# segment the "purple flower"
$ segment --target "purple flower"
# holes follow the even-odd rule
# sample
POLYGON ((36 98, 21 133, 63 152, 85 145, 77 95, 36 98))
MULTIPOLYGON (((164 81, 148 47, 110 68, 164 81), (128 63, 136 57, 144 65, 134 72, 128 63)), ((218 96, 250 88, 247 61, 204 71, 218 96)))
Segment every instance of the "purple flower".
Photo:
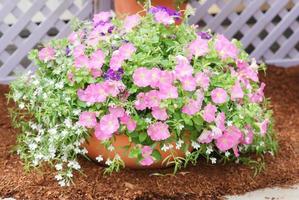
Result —
POLYGON ((197 33, 197 35, 202 39, 209 40, 213 37, 212 36, 210 33, 206 32, 202 32, 204 31, 197 33))
POLYGON ((70 48, 67 46, 65 50, 65 53, 67 57, 69 57, 71 52, 70 48))
POLYGON ((111 70, 113 69, 108 69, 106 73, 104 74, 104 78, 107 80, 113 80, 117 81, 121 80, 122 76, 124 72, 122 68, 118 69, 117 71, 111 70))

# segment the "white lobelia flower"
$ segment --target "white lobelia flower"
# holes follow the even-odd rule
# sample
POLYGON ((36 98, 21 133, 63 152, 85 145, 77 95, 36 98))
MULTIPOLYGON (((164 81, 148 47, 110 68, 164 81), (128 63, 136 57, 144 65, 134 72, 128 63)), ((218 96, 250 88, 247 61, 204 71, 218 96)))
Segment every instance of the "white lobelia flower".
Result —
POLYGON ((108 148, 109 151, 111 151, 115 150, 114 146, 112 145, 111 144, 108 148))
POLYGON ((25 107, 25 105, 22 101, 19 105, 20 110, 21 109, 24 109, 25 107))
POLYGON ((145 122, 149 124, 151 123, 151 119, 149 118, 145 118, 145 122))
POLYGON ((97 162, 99 162, 103 161, 103 159, 102 155, 100 155, 96 157, 97 162))
POLYGON ((184 127, 185 126, 181 124, 178 126, 178 130, 182 130, 184 127))
POLYGON ((53 135, 56 135, 57 133, 57 129, 56 128, 52 128, 48 130, 49 133, 53 135))
POLYGON ((176 149, 179 149, 183 146, 181 145, 185 142, 183 140, 179 139, 176 143, 176 149))
POLYGON ((229 157, 230 156, 230 152, 228 151, 226 151, 225 154, 226 157, 229 157))
POLYGON ((213 157, 210 158, 212 164, 216 164, 217 159, 213 157))
POLYGON ((30 150, 33 151, 37 148, 37 144, 35 143, 31 143, 28 145, 30 150))
POLYGON ((109 166, 114 162, 109 159, 111 158, 108 158, 105 163, 105 164, 109 166))
POLYGON ((227 126, 232 126, 233 122, 231 121, 227 121, 227 126))
POLYGON ((77 161, 73 160, 74 161, 69 161, 68 166, 69 167, 73 168, 74 169, 79 170, 81 167, 77 161))
POLYGON ((67 128, 71 128, 73 126, 72 122, 70 118, 68 118, 64 120, 65 125, 67 128))
POLYGON ((73 110, 73 112, 74 115, 78 115, 82 112, 81 111, 80 109, 77 109, 73 110))
POLYGON ((55 169, 59 171, 63 169, 63 165, 64 164, 60 163, 55 165, 55 169))
POLYGON ((208 148, 207 146, 206 153, 208 155, 209 155, 213 152, 213 148, 209 146, 208 148))
POLYGON ((197 150, 200 148, 200 144, 194 141, 192 141, 191 144, 192 147, 197 150))
POLYGON ((55 179, 58 180, 58 181, 63 179, 63 177, 59 174, 55 176, 55 179))

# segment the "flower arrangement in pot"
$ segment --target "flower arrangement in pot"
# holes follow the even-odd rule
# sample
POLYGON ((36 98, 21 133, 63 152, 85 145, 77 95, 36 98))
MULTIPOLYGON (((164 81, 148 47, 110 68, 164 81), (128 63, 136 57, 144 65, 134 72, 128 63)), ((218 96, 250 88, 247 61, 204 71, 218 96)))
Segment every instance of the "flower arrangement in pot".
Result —
POLYGON ((276 151, 275 135, 272 130, 272 120, 263 91, 266 84, 259 83, 258 70, 262 68, 243 51, 240 42, 235 40, 231 41, 219 34, 213 35, 209 32, 197 32, 196 27, 187 25, 188 11, 183 17, 176 13, 152 7, 146 16, 133 15, 121 20, 114 17, 112 12, 102 12, 95 15, 92 22, 75 21, 73 25, 74 31, 68 38, 53 40, 39 51, 34 49, 29 56, 39 67, 35 73, 28 73, 12 83, 10 96, 18 106, 12 113, 15 124, 22 132, 18 139, 18 153, 29 167, 38 167, 44 162, 50 163, 58 170, 56 178, 62 186, 69 184, 72 179, 72 171, 81 169, 77 159, 78 155, 84 155, 106 165, 106 172, 118 171, 122 167, 140 168, 174 166, 175 171, 191 162, 195 164, 199 156, 203 156, 213 163, 231 160, 247 161, 249 152, 260 154, 276 151), (174 24, 179 18, 183 18, 183 23, 179 25, 174 24))

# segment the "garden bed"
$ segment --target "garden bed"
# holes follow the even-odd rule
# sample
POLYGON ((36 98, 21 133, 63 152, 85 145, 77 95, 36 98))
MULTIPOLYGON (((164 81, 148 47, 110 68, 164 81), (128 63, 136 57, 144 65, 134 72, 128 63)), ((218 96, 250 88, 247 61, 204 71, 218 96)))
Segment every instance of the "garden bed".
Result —
POLYGON ((158 171, 166 176, 157 176, 153 175, 157 170, 135 170, 125 169, 120 172, 110 175, 103 175, 104 168, 82 158, 81 163, 85 175, 76 174, 75 185, 64 188, 59 187, 53 175, 54 171, 45 167, 44 172, 36 171, 32 173, 26 173, 23 168, 22 163, 17 155, 10 153, 15 144, 18 131, 13 129, 11 126, 6 104, 7 100, 3 95, 8 92, 8 86, 0 86, 0 190, 0 197, 13 197, 17 199, 181 199, 221 199, 222 196, 228 194, 238 194, 264 187, 279 186, 286 186, 299 182, 299 165, 298 161, 299 145, 299 67, 287 69, 273 67, 268 69, 266 78, 260 77, 267 83, 266 92, 266 96, 271 98, 276 122, 276 129, 280 146, 278 155, 274 158, 269 154, 265 156, 266 166, 266 170, 254 178, 252 169, 243 165, 233 164, 223 165, 219 164, 215 165, 208 164, 203 160, 199 162, 197 166, 191 166, 181 171, 176 176, 171 175, 173 169, 158 170, 158 171))

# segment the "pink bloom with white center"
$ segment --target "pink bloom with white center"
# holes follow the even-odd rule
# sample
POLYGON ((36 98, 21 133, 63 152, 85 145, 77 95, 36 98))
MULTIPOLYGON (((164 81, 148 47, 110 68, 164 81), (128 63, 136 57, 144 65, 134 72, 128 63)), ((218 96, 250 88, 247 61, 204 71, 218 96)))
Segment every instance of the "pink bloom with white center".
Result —
POLYGON ((148 104, 147 102, 145 93, 139 93, 136 98, 135 104, 134 105, 137 110, 145 110, 147 108, 148 104))
POLYGON ((153 141, 159 141, 164 140, 170 137, 170 133, 168 129, 168 125, 165 123, 161 122, 157 122, 155 123, 150 125, 147 131, 148 134, 153 141))
POLYGON ((122 91, 125 89, 125 86, 121 81, 107 80, 102 83, 105 90, 108 95, 115 97, 122 91))
POLYGON ((266 136, 264 135, 266 134, 268 129, 269 123, 270 122, 269 119, 265 119, 260 125, 260 133, 262 136, 266 136))
POLYGON ((244 97, 244 93, 238 80, 235 82, 235 84, 232 88, 230 92, 231 94, 231 100, 242 99, 244 97))
POLYGON ((88 67, 91 69, 101 69, 101 68, 105 61, 105 56, 103 52, 99 49, 100 50, 95 51, 92 55, 89 61, 88 67))
POLYGON ((98 31, 99 30, 95 30, 91 31, 90 33, 88 33, 86 41, 85 41, 87 45, 94 47, 96 47, 99 43, 100 40, 103 39, 104 36, 100 35, 98 31))
POLYGON ((124 21, 124 28, 126 32, 129 32, 130 31, 135 27, 140 24, 141 18, 138 14, 134 14, 136 15, 131 15, 126 17, 124 21))
POLYGON ((151 81, 151 77, 150 70, 146 69, 148 68, 142 67, 140 67, 136 69, 133 74, 133 80, 134 84, 140 87, 146 87, 150 85, 151 81))
POLYGON ((240 60, 238 60, 237 63, 239 76, 244 77, 248 79, 250 79, 255 82, 258 82, 259 80, 258 76, 258 72, 257 70, 252 68, 247 62, 240 60))
POLYGON ((44 47, 46 48, 41 49, 38 54, 39 59, 46 62, 52 60, 56 59, 55 58, 55 50, 53 48, 49 47, 44 47))
POLYGON ((157 22, 160 23, 164 24, 165 25, 173 24, 175 22, 172 16, 171 16, 165 11, 159 11, 155 13, 154 12, 154 17, 157 22))
POLYGON ((194 77, 190 76, 188 76, 181 78, 181 80, 182 86, 185 91, 194 91, 196 88, 196 79, 194 77))
POLYGON ((103 141, 109 139, 113 136, 113 133, 108 133, 102 130, 100 125, 98 122, 95 127, 95 133, 94 133, 97 139, 103 141))
POLYGON ((174 76, 172 72, 164 70, 160 72, 160 77, 157 83, 156 83, 158 88, 160 89, 164 89, 168 88, 173 85, 172 84, 174 80, 174 76))
POLYGON ((216 140, 216 145, 219 150, 223 152, 228 150, 238 145, 242 136, 242 135, 241 131, 237 128, 233 126, 230 126, 225 132, 224 130, 224 134, 216 140))
POLYGON ((214 126, 212 127, 212 131, 211 138, 213 139, 217 139, 222 136, 222 130, 219 128, 214 126))
POLYGON ((154 161, 152 157, 153 156, 148 156, 144 158, 140 161, 140 164, 143 166, 149 166, 153 164, 154 162, 154 161))
POLYGON ((203 115, 203 119, 207 122, 210 123, 214 121, 215 119, 215 114, 217 110, 216 106, 213 105, 209 103, 209 104, 205 106, 203 115))
POLYGON ((193 72, 193 68, 190 64, 187 58, 183 56, 177 56, 176 58, 177 64, 175 68, 175 76, 180 80, 182 80, 183 79, 181 78, 188 77, 192 76, 193 72))
POLYGON ((104 87, 103 84, 97 83, 96 84, 92 84, 88 85, 86 89, 85 90, 79 89, 77 93, 80 100, 85 102, 92 103, 96 103, 96 102, 100 103, 106 101, 106 99, 108 95, 106 92, 104 87))
POLYGON ((67 75, 68 80, 72 83, 74 83, 74 74, 72 72, 68 72, 67 75))
POLYGON ((72 44, 77 45, 80 43, 80 39, 77 33, 76 32, 72 32, 68 37, 68 41, 72 44))
POLYGON ((129 43, 124 43, 126 44, 122 44, 119 49, 119 52, 121 56, 122 56, 124 60, 128 60, 136 50, 136 49, 133 44, 129 43))
POLYGON ((119 107, 109 107, 109 113, 114 116, 118 118, 122 117, 122 115, 123 117, 125 113, 125 109, 121 107, 117 106, 119 107))
POLYGON ((264 97, 264 91, 263 91, 266 85, 264 84, 266 83, 261 83, 261 85, 259 89, 254 93, 253 94, 249 94, 250 101, 253 103, 259 103, 263 101, 264 97))
POLYGON ((102 131, 107 134, 112 134, 116 132, 119 128, 119 122, 117 118, 117 117, 114 116, 110 114, 106 115, 105 115, 101 118, 100 123, 100 127, 101 131, 102 131))
POLYGON ((184 105, 182 109, 182 112, 191 116, 195 114, 200 111, 202 105, 202 101, 198 100, 190 99, 192 100, 189 100, 188 104, 184 105))
POLYGON ((248 145, 252 143, 253 142, 253 138, 254 134, 252 129, 250 125, 247 125, 245 126, 244 137, 242 137, 241 143, 244 144, 248 145))
POLYGON ((77 58, 77 57, 85 55, 85 49, 84 45, 79 45, 75 47, 73 53, 74 57, 77 58))
POLYGON ((103 76, 102 75, 102 70, 100 69, 92 68, 90 71, 93 77, 96 78, 103 76))
POLYGON ((174 99, 178 98, 178 92, 176 87, 171 85, 172 86, 161 88, 159 91, 159 98, 162 99, 174 99))
POLYGON ((208 40, 201 39, 201 37, 197 37, 197 39, 190 43, 190 45, 188 47, 188 51, 190 55, 189 54, 190 59, 192 56, 196 56, 197 57, 205 55, 209 52, 208 41, 208 40))
POLYGON ((152 68, 149 73, 150 73, 151 77, 150 76, 151 81, 150 82, 150 86, 154 88, 157 87, 159 87, 159 80, 161 75, 161 71, 160 69, 155 67, 156 68, 152 68))
POLYGON ((94 26, 96 26, 101 22, 106 22, 111 21, 109 20, 113 17, 113 13, 111 11, 107 11, 105 12, 101 12, 97 14, 95 14, 93 18, 93 22, 94 26))
POLYGON ((124 61, 124 57, 121 54, 119 50, 117 50, 113 52, 112 55, 111 59, 110 60, 109 66, 112 70, 116 71, 121 68, 122 65, 124 61))
POLYGON ((155 90, 152 90, 148 92, 147 91, 146 96, 147 105, 149 108, 158 107, 160 104, 161 100, 159 96, 159 91, 155 90))
POLYGON ((89 63, 89 60, 87 56, 83 55, 77 57, 75 57, 75 61, 74 65, 78 68, 87 67, 89 63))
POLYGON ((225 126, 225 118, 226 120, 225 113, 223 112, 219 113, 218 113, 216 118, 215 121, 217 127, 222 131, 224 131, 226 127, 225 126))
POLYGON ((213 141, 211 140, 213 140, 211 136, 212 134, 212 132, 208 130, 204 129, 200 136, 197 138, 197 140, 199 143, 203 143, 207 144, 211 142, 213 141))
POLYGON ((144 146, 142 149, 142 156, 145 157, 150 156, 152 154, 153 150, 150 146, 144 146))
POLYGON ((208 88, 210 84, 210 80, 209 75, 208 77, 205 73, 201 72, 198 72, 195 76, 196 81, 197 85, 204 89, 206 91, 208 88))
POLYGON ((120 118, 120 123, 126 125, 127 128, 129 132, 131 132, 135 130, 137 125, 136 121, 130 117, 127 113, 123 113, 125 114, 120 118))
POLYGON ((233 59, 237 58, 239 51, 236 46, 225 37, 226 36, 221 35, 217 35, 216 43, 215 44, 215 48, 218 52, 220 56, 222 59, 233 58, 233 59))
POLYGON ((217 104, 222 104, 226 102, 227 100, 227 96, 228 98, 226 91, 222 88, 217 88, 211 91, 211 93, 212 101, 217 104))
POLYGON ((158 120, 165 121, 167 118, 168 120, 168 115, 165 108, 155 107, 153 107, 152 110, 152 114, 154 118, 158 120))
POLYGON ((97 122, 96 117, 96 113, 92 112, 82 112, 79 117, 79 121, 78 123, 82 126, 86 127, 87 128, 94 128, 96 126, 97 122))

